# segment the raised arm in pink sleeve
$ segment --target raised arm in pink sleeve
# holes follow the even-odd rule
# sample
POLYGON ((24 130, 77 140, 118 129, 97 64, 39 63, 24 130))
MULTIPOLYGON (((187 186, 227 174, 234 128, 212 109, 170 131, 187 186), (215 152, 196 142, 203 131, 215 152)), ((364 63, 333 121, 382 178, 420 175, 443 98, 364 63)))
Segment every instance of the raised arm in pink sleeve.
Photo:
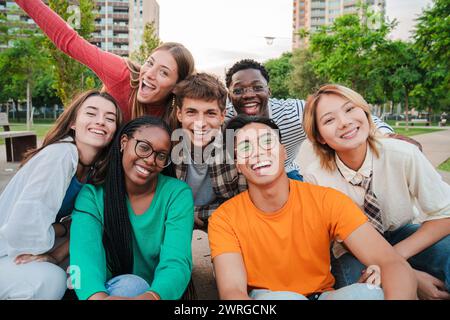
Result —
POLYGON ((40 0, 16 0, 16 3, 29 15, 56 46, 64 53, 88 67, 100 78, 106 87, 107 91, 115 98, 124 114, 124 118, 127 122, 131 117, 131 111, 129 103, 129 98, 131 90, 130 83, 130 73, 126 64, 123 58, 114 54, 104 51, 80 37, 76 31, 70 27, 67 23, 40 0))

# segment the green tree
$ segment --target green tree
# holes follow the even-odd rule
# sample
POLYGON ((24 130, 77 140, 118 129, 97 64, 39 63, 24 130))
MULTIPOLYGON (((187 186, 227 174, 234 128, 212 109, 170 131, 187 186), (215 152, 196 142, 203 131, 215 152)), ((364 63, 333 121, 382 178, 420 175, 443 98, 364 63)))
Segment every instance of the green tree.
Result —
POLYGON ((419 65, 418 53, 415 49, 412 43, 400 41, 391 41, 387 47, 387 54, 382 55, 382 57, 385 62, 384 67, 388 75, 387 87, 390 87, 392 100, 396 101, 396 96, 401 96, 405 110, 406 126, 408 129, 408 115, 410 102, 410 98, 414 89, 423 80, 423 71, 419 65))
MULTIPOLYGON (((55 104, 62 105, 61 99, 57 96, 56 89, 52 86, 55 81, 54 68, 53 66, 47 67, 51 63, 47 62, 46 64, 47 66, 40 72, 37 75, 33 92, 33 105, 41 107, 45 106, 49 107, 55 105, 55 104)), ((49 57, 47 61, 50 61, 49 57)))
POLYGON ((147 59, 150 56, 151 52, 161 44, 160 40, 156 33, 154 22, 146 23, 143 34, 142 39, 142 43, 140 47, 136 51, 131 54, 131 59, 141 64, 143 64, 147 59))
POLYGON ((292 57, 292 53, 283 53, 280 58, 272 59, 268 60, 264 65, 267 70, 269 74, 270 80, 270 85, 272 96, 276 98, 280 98, 285 99, 293 96, 289 92, 288 84, 291 71, 292 71, 293 67, 290 61, 292 57))
MULTIPOLYGON (((377 66, 373 64, 378 61, 377 57, 379 48, 384 46, 388 41, 387 36, 395 26, 396 21, 388 22, 383 19, 377 14, 373 13, 365 8, 363 8, 362 18, 356 14, 344 15, 336 19, 332 25, 322 27, 316 32, 310 35, 310 44, 314 57, 311 63, 317 75, 332 82, 339 83, 350 87, 362 94, 370 103, 374 103, 379 102, 379 95, 381 86, 379 82, 383 80, 375 77, 377 66)), ((302 36, 307 35, 303 31, 302 36)))
MULTIPOLYGON (((81 91, 87 90, 97 86, 100 82, 89 69, 73 59, 69 57, 58 49, 47 39, 46 44, 52 58, 52 63, 55 68, 55 79, 54 86, 59 97, 65 105, 71 100, 74 95, 81 91)), ((71 5, 68 0, 48 0, 49 6, 65 20, 69 22, 83 39, 90 40, 94 27, 95 13, 94 15, 95 3, 93 0, 79 0, 77 6, 71 5)))
POLYGON ((289 78, 288 85, 290 94, 297 98, 306 99, 308 95, 313 93, 318 90, 320 86, 328 82, 325 78, 322 77, 317 74, 312 64, 313 58, 313 53, 308 49, 298 49, 293 52, 291 60, 293 67, 289 78))
POLYGON ((439 109, 447 111, 450 107, 450 14, 450 2, 446 0, 434 0, 432 6, 427 8, 417 20, 416 28, 414 33, 415 47, 418 52, 418 58, 425 74, 424 80, 421 84, 417 85, 413 92, 415 96, 419 98, 421 102, 433 107, 436 112, 439 109))
POLYGON ((49 61, 45 51, 42 46, 43 36, 31 36, 33 37, 21 38, 13 42, 13 46, 0 53, 0 84, 2 88, 0 95, 0 102, 6 102, 11 98, 18 104, 18 101, 27 99, 27 103, 32 107, 32 96, 37 83, 41 81, 45 73, 41 70, 47 70, 49 61))
POLYGON ((5 45, 7 44, 9 39, 8 30, 10 28, 8 28, 5 14, 1 13, 0 14, 0 45, 5 45))

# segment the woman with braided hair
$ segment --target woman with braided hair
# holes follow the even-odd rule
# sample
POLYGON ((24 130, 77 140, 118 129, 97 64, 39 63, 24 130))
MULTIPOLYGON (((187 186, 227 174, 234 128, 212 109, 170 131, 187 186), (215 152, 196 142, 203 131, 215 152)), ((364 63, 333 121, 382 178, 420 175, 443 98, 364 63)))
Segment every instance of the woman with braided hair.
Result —
POLYGON ((187 184, 179 180, 161 174, 162 170, 170 164, 171 143, 170 138, 171 132, 167 125, 160 119, 148 116, 144 116, 132 120, 121 129, 111 148, 109 155, 109 166, 103 182, 92 185, 87 185, 81 190, 76 202, 72 219, 70 248, 71 256, 71 268, 75 267, 79 272, 81 286, 74 288, 79 299, 179 299, 186 289, 190 279, 192 267, 191 241, 192 237, 194 204, 191 190, 187 184))

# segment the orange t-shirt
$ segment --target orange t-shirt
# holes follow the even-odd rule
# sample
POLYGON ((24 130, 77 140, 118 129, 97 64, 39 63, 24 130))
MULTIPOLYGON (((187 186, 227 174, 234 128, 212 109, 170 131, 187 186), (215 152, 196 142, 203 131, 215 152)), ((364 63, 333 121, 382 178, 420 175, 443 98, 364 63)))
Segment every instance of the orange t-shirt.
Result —
POLYGON ((260 288, 275 291, 292 291, 304 295, 331 290, 334 284, 334 279, 330 271, 330 244, 333 239, 345 240, 352 232, 367 221, 366 217, 350 198, 333 189, 290 180, 290 193, 287 203, 278 211, 268 215, 254 206, 247 190, 224 203, 210 216, 208 234, 212 258, 224 253, 236 252, 242 254, 247 273, 248 289, 260 288))

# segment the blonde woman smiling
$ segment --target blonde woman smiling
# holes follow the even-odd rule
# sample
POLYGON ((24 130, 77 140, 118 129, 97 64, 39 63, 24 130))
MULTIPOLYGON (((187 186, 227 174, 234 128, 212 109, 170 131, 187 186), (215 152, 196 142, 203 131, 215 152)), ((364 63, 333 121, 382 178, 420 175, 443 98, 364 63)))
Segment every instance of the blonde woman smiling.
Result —
MULTIPOLYGON (((419 283, 418 292, 419 297, 425 299, 450 299, 450 186, 442 181, 441 177, 417 147, 412 144, 395 139, 383 139, 375 136, 368 104, 359 94, 348 88, 338 85, 325 85, 308 98, 304 121, 305 131, 321 161, 309 166, 305 173, 305 180, 311 183, 332 187, 348 195, 366 214, 373 225, 414 268, 419 283), (424 216, 422 224, 414 224, 415 217, 418 207, 424 216)), ((355 282, 364 266, 339 244, 333 247, 334 256, 333 271, 339 286, 355 282)))

